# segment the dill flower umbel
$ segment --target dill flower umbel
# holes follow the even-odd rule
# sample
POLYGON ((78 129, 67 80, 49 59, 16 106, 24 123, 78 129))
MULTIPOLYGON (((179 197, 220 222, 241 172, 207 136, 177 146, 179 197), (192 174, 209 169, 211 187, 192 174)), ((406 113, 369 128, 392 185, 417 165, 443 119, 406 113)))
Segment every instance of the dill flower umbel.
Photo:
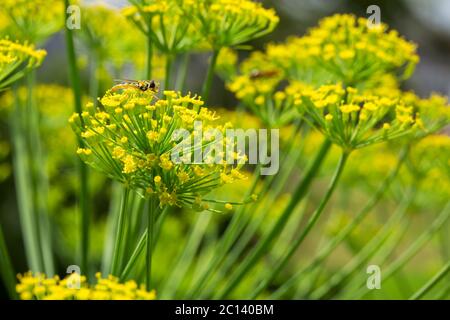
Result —
POLYGON ((311 29, 306 36, 289 38, 286 43, 269 45, 267 49, 267 55, 292 78, 301 81, 308 81, 312 79, 319 84, 323 83, 325 79, 334 82, 342 81, 345 85, 355 86, 375 80, 381 75, 388 73, 402 73, 403 78, 410 76, 419 60, 416 50, 416 45, 405 40, 394 30, 387 31, 388 27, 382 23, 369 27, 367 19, 345 14, 336 14, 336 15, 322 19, 317 27, 311 29))
POLYGON ((388 98, 367 94, 351 87, 344 88, 341 84, 335 85, 324 85, 316 89, 304 90, 298 93, 297 107, 299 111, 310 124, 318 129, 333 142, 347 150, 352 150, 383 141, 391 140, 417 132, 424 129, 423 122, 418 111, 411 105, 399 98, 388 98))
POLYGON ((25 0, 3 0, 0 9, 0 20, 3 20, 5 24, 4 30, 0 30, 0 34, 13 35, 17 39, 29 41, 36 43, 46 40, 49 36, 58 31, 63 27, 64 21, 64 2, 59 0, 35 0, 31 1, 25 0))
MULTIPOLYGON (((146 42, 145 36, 141 32, 137 32, 132 23, 125 18, 119 10, 101 5, 84 6, 81 11, 81 18, 84 22, 83 27, 78 34, 84 45, 89 49, 90 53, 95 54, 99 64, 103 62, 111 63, 114 68, 119 70, 127 63, 131 62, 137 69, 141 69, 145 66, 146 54, 145 50, 146 42), (126 34, 126 37, 120 37, 120 34, 126 34)), ((155 58, 159 59, 157 64, 154 64, 154 71, 158 71, 155 77, 162 78, 161 74, 162 70, 156 70, 157 67, 163 65, 160 57, 155 54, 155 58)))
POLYGON ((6 88, 14 82, 24 76, 29 71, 40 66, 46 55, 46 50, 36 50, 33 45, 30 45, 26 43, 23 44, 5 39, 0 39, 0 89, 6 88))
POLYGON ((190 0, 179 0, 184 11, 193 17, 196 17, 200 32, 202 33, 206 40, 213 49, 219 49, 223 47, 232 47, 262 36, 270 32, 275 28, 279 21, 278 17, 273 9, 266 9, 259 3, 248 0, 215 0, 211 1, 207 0, 194 1, 190 0))
POLYGON ((296 101, 294 93, 298 87, 296 84, 290 85, 281 90, 276 90, 273 84, 276 80, 259 79, 254 80, 245 75, 234 78, 233 82, 228 85, 229 89, 236 94, 236 97, 242 101, 254 114, 258 116, 265 125, 269 127, 280 127, 289 123, 298 115, 294 107, 296 101))
POLYGON ((131 89, 126 89, 119 93, 109 91, 100 100, 101 106, 95 108, 92 103, 88 103, 82 115, 74 114, 69 120, 75 131, 83 141, 84 148, 79 148, 77 152, 85 162, 110 177, 134 189, 142 190, 146 194, 157 198, 161 207, 168 205, 182 206, 186 205, 198 210, 209 209, 204 195, 221 185, 245 178, 239 170, 246 158, 237 151, 231 152, 235 165, 223 161, 225 152, 223 148, 227 141, 224 134, 219 141, 207 132, 225 133, 230 124, 220 125, 216 114, 203 106, 203 101, 196 96, 182 95, 172 91, 164 91, 164 98, 154 101, 154 93, 131 89), (178 129, 183 129, 186 134, 183 138, 173 134, 178 129), (194 158, 197 151, 202 154, 203 161, 194 158), (201 122, 203 134, 196 127, 197 122, 201 122), (174 160, 172 156, 174 152, 183 155, 174 160), (194 141, 194 146, 187 146, 191 141, 194 141), (220 147, 212 148, 212 144, 220 147))
POLYGON ((150 37, 153 43, 161 52, 169 54, 175 54, 203 47, 202 41, 202 37, 196 29, 192 18, 186 15, 182 7, 178 5, 177 0, 139 0, 130 2, 134 5, 123 9, 122 14, 133 22, 142 33, 150 37))
POLYGON ((118 300, 152 300, 156 299, 155 291, 146 291, 143 285, 138 286, 136 282, 132 280, 122 283, 115 277, 111 275, 103 279, 100 273, 96 273, 97 283, 93 285, 88 284, 85 276, 74 273, 61 280, 57 275, 49 279, 45 274, 33 274, 29 272, 22 275, 18 275, 19 282, 16 286, 16 290, 22 300, 118 300))

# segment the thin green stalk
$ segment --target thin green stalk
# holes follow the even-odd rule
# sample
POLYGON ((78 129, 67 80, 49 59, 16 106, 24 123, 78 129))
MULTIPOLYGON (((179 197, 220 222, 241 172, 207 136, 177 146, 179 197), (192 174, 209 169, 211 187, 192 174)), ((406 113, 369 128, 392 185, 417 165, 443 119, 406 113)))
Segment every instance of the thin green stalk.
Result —
MULTIPOLYGON (((253 212, 254 219, 251 219, 247 226, 242 226, 243 232, 241 232, 232 250, 226 255, 226 259, 223 264, 220 270, 221 275, 228 275, 231 268, 235 265, 236 261, 240 258, 252 239, 256 236, 260 226, 266 219, 273 205, 285 186, 286 183, 296 165, 296 161, 299 157, 302 151, 302 148, 296 149, 292 145, 287 156, 281 163, 280 167, 284 170, 275 177, 277 178, 273 183, 269 183, 273 180, 266 178, 260 192, 261 198, 270 190, 270 193, 267 194, 267 201, 262 202, 246 207, 248 216, 248 211, 253 212)), ((209 286, 209 288, 213 290, 217 287, 218 283, 221 279, 218 274, 209 286)), ((225 255, 225 251, 221 254, 225 255)), ((291 139, 292 141, 296 139, 291 139)))
POLYGON ((211 217, 211 213, 199 213, 196 221, 192 228, 184 249, 180 254, 164 288, 160 292, 162 299, 173 298, 177 292, 178 288, 181 283, 193 260, 209 224, 211 217))
POLYGON ((273 280, 284 268, 298 248, 303 242, 312 229, 316 224, 318 220, 335 190, 340 177, 342 173, 349 155, 347 152, 343 152, 340 158, 334 174, 327 190, 318 207, 309 219, 307 224, 305 228, 293 242, 285 255, 271 271, 268 276, 253 293, 251 299, 255 299, 273 280))
POLYGON ((176 80, 177 90, 178 90, 183 93, 185 91, 186 87, 187 76, 189 65, 190 59, 190 55, 189 53, 185 53, 182 58, 181 63, 180 69, 177 75, 177 82, 176 80))
POLYGON ((214 74, 215 67, 220 49, 214 49, 210 60, 209 63, 205 80, 203 84, 202 92, 202 96, 203 100, 207 102, 209 98, 210 90, 212 85, 214 74))
POLYGON ((293 277, 283 284, 272 297, 275 298, 280 296, 293 285, 296 284, 298 279, 304 274, 319 266, 347 237, 357 227, 379 202, 383 197, 396 177, 407 156, 409 148, 405 148, 400 152, 397 164, 377 189, 373 196, 352 220, 349 224, 348 224, 332 239, 322 248, 310 264, 298 271, 293 277))
MULTIPOLYGON (((217 254, 213 255, 205 271, 196 282, 196 285, 192 289, 188 295, 189 296, 200 293, 200 292, 206 284, 210 277, 221 262, 224 257, 234 242, 239 232, 239 226, 242 226, 242 220, 244 216, 245 212, 244 206, 240 206, 237 210, 233 215, 230 223, 220 241, 217 250, 217 254)), ((260 176, 259 171, 261 166, 258 164, 253 175, 252 181, 249 189, 246 193, 246 197, 250 196, 255 190, 260 176)))
POLYGON ((9 295, 13 299, 18 299, 17 294, 15 288, 16 282, 15 273, 10 257, 6 244, 6 243, 1 225, 0 226, 0 264, 1 268, 0 269, 0 273, 4 283, 9 295))
MULTIPOLYGON (((146 246, 147 240, 148 230, 146 228, 139 239, 133 251, 120 276, 120 280, 123 281, 128 277, 135 264, 143 253, 146 246)), ((168 207, 165 207, 160 215, 155 217, 157 224, 156 230, 154 232, 154 236, 153 243, 155 244, 158 238, 164 219, 168 211, 168 207)), ((155 245, 153 247, 153 252, 155 249, 155 245)))
POLYGON ((166 56, 165 75, 164 90, 170 90, 171 82, 171 75, 173 60, 174 57, 170 54, 167 54, 166 56))
POLYGON ((342 299, 346 299, 350 297, 351 293, 359 289, 362 284, 366 284, 367 280, 367 274, 361 274, 360 270, 363 269, 363 265, 369 263, 369 259, 377 259, 377 265, 382 266, 386 264, 388 260, 392 258, 398 248, 399 244, 404 239, 411 224, 411 220, 405 219, 398 224, 396 229, 391 231, 392 235, 387 235, 386 241, 380 241, 380 247, 366 255, 360 264, 351 271, 347 277, 348 281, 341 282, 339 298, 342 299))
POLYGON ((97 70, 100 69, 100 62, 98 56, 95 52, 93 52, 90 59, 89 80, 89 94, 93 101, 94 105, 97 105, 97 99, 99 91, 99 80, 97 76, 97 70))
POLYGON ((36 218, 34 214, 32 205, 31 174, 29 170, 27 150, 24 124, 22 120, 23 111, 20 104, 18 94, 16 88, 14 88, 15 99, 14 110, 12 114, 11 124, 11 133, 14 151, 13 154, 13 165, 15 182, 15 186, 22 234, 24 238, 24 243, 28 266, 34 272, 44 272, 42 258, 40 252, 39 237, 36 229, 37 223, 36 218))
POLYGON ((216 296, 219 298, 228 296, 240 282, 243 278, 253 267, 271 245, 275 239, 283 229, 286 223, 297 205, 306 194, 313 179, 319 170, 321 165, 331 146, 331 142, 329 140, 325 140, 308 170, 303 179, 297 187, 289 203, 279 218, 266 237, 260 241, 252 252, 237 269, 225 286, 225 288, 219 291, 216 296))
POLYGON ((107 217, 106 229, 105 236, 105 242, 103 250, 102 263, 101 262, 102 269, 102 273, 106 274, 109 272, 112 261, 112 257, 114 246, 114 241, 116 229, 115 223, 118 219, 118 214, 119 216, 122 194, 123 190, 120 183, 116 182, 113 182, 111 190, 111 195, 109 209, 107 217))
MULTIPOLYGON (((89 233, 90 217, 88 203, 89 205, 88 174, 87 166, 80 159, 78 165, 78 171, 80 183, 78 198, 80 202, 80 215, 81 224, 80 222, 81 245, 80 243, 81 251, 80 266, 84 274, 89 274, 88 266, 89 244, 89 233)), ((75 111, 81 115, 82 109, 80 79, 76 59, 73 36, 73 31, 66 27, 65 30, 66 47, 69 69, 69 76, 74 98, 74 105, 75 111)), ((64 12, 66 21, 69 17, 69 14, 66 9, 70 4, 70 0, 65 0, 64 12)), ((78 144, 83 147, 82 141, 78 138, 78 144)))
MULTIPOLYGON (((335 289, 340 287, 344 283, 358 270, 362 267, 363 263, 376 254, 387 240, 404 217, 414 198, 415 190, 407 195, 382 228, 361 250, 357 255, 338 272, 334 274, 327 282, 312 292, 312 297, 316 299, 323 298, 329 298, 329 295, 332 294, 335 289)), ((383 281, 384 279, 384 271, 383 273, 383 281)))
MULTIPOLYGON (((207 270, 196 280, 196 284, 189 293, 187 297, 200 296, 209 279, 213 274, 222 261, 226 258, 225 269, 236 260, 250 239, 255 234, 260 222, 252 223, 250 212, 258 212, 258 202, 249 205, 239 207, 233 216, 231 221, 219 243, 216 254, 213 255, 208 266, 203 270, 207 270), (239 243, 230 254, 227 254, 231 247, 238 239, 239 243), (231 259, 232 263, 228 263, 231 259)), ((263 184, 259 191, 259 196, 263 197, 268 190, 270 190, 271 199, 274 201, 291 172, 294 167, 294 161, 290 161, 290 156, 294 153, 298 152, 294 160, 298 158, 299 152, 293 148, 295 139, 301 124, 299 123, 293 133, 289 140, 288 153, 286 157, 282 162, 280 167, 284 169, 281 175, 266 177, 263 182, 263 184), (278 187, 270 188, 275 177, 279 178, 276 181, 278 187)), ((250 187, 246 192, 244 199, 248 197, 255 192, 260 176, 261 163, 259 163, 255 169, 250 187)), ((266 209, 263 214, 259 215, 257 220, 262 221, 269 210, 270 204, 265 204, 266 209)), ((216 288, 215 283, 212 287, 216 288)))
MULTIPOLYGON (((423 247, 431 238, 435 232, 439 230, 450 217, 450 202, 448 202, 443 210, 439 215, 427 229, 405 250, 402 253, 396 260, 383 271, 383 281, 386 281, 388 279, 410 261, 423 247)), ((364 296, 367 292, 366 288, 362 288, 354 294, 352 298, 358 299, 364 296)))
POLYGON ((408 299, 411 300, 417 300, 421 299, 438 283, 443 279, 444 279, 446 275, 450 272, 450 262, 447 262, 447 264, 431 279, 421 288, 408 299))
POLYGON ((152 66, 153 50, 153 46, 151 38, 149 34, 147 34, 147 51, 146 70, 146 78, 147 80, 151 80, 152 74, 152 66))
POLYGON ((121 203, 121 207, 119 213, 117 224, 117 229, 115 235, 115 244, 113 254, 111 273, 114 275, 120 275, 121 260, 123 251, 124 239, 126 237, 125 233, 126 229, 127 215, 127 211, 129 195, 130 191, 128 187, 125 187, 122 197, 121 203))
POLYGON ((35 218, 37 222, 35 227, 39 238, 40 248, 45 273, 49 276, 53 276, 54 272, 54 265, 52 249, 52 243, 48 209, 47 210, 49 184, 45 169, 47 167, 45 163, 43 153, 40 136, 39 125, 39 111, 35 103, 34 91, 35 83, 35 73, 33 71, 26 75, 28 93, 26 105, 27 111, 24 118, 27 119, 26 130, 28 134, 26 135, 27 143, 27 150, 29 162, 28 164, 31 169, 32 189, 32 194, 34 205, 34 210, 35 218))
POLYGON ((155 203, 155 199, 150 198, 148 206, 147 227, 147 231, 146 254, 146 289, 148 292, 151 288, 151 277, 152 263, 153 245, 154 233, 155 213, 157 204, 155 203))

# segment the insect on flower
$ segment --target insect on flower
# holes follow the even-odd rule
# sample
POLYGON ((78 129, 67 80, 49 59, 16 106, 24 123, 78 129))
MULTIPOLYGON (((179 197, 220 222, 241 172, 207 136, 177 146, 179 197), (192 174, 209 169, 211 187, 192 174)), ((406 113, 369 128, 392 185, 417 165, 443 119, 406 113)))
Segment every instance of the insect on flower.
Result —
POLYGON ((132 88, 138 89, 144 92, 148 90, 152 91, 156 93, 159 91, 159 87, 158 83, 153 80, 134 80, 118 79, 113 80, 120 83, 114 86, 113 86, 111 90, 112 92, 123 89, 132 88))
POLYGON ((252 70, 249 76, 251 80, 266 78, 271 78, 275 77, 279 75, 279 71, 274 69, 272 70, 267 70, 263 71, 261 70, 256 69, 252 70))

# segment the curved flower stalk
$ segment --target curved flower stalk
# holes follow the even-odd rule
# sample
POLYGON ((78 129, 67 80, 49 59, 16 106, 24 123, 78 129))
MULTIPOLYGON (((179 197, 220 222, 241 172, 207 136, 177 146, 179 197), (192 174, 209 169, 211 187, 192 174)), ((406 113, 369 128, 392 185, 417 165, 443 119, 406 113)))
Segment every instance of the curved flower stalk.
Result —
POLYGON ((16 39, 28 41, 35 43, 39 43, 45 41, 48 37, 57 32, 63 27, 64 21, 64 5, 63 1, 55 0, 37 0, 33 1, 21 0, 4 0, 0 9, 0 18, 4 24, 3 30, 0 30, 0 34, 13 35, 16 39))
POLYGON ((138 286, 136 282, 132 280, 122 283, 115 277, 111 275, 104 279, 99 272, 96 275, 96 284, 91 285, 87 283, 86 277, 74 273, 61 280, 58 276, 48 277, 44 274, 33 274, 29 272, 22 275, 18 275, 19 282, 16 286, 16 290, 22 300, 156 300, 156 295, 155 291, 147 291, 142 285, 138 286))
POLYGON ((40 66, 46 55, 46 50, 36 50, 34 46, 26 43, 23 44, 6 39, 0 39, 0 90, 5 89, 13 83, 21 78, 28 72, 40 66))
POLYGON ((311 29, 306 36, 290 38, 285 44, 271 45, 267 48, 267 55, 292 78, 301 81, 313 79, 320 84, 325 80, 335 82, 341 81, 347 86, 367 86, 381 75, 388 73, 400 75, 402 79, 407 78, 411 75, 420 58, 416 53, 416 45, 403 39, 395 30, 387 31, 388 27, 382 23, 370 26, 367 19, 345 14, 336 14, 336 15, 322 19, 317 27, 311 29))
POLYGON ((423 130, 424 126, 419 113, 413 106, 407 104, 400 98, 389 98, 366 94, 352 87, 344 88, 341 84, 335 85, 324 85, 316 89, 304 90, 298 95, 297 106, 299 111, 312 126, 318 129, 333 142, 340 146, 345 150, 349 151, 367 146, 378 142, 391 140, 423 130))

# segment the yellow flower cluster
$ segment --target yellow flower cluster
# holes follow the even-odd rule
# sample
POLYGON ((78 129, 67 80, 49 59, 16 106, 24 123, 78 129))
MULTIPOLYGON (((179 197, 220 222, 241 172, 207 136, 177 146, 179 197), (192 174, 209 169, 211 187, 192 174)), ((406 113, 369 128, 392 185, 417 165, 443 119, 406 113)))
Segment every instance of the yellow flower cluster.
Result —
MULTIPOLYGON (((141 69, 145 66, 146 56, 146 40, 144 35, 136 30, 130 22, 123 16, 119 10, 101 5, 90 5, 82 8, 81 12, 82 14, 81 18, 84 23, 80 33, 77 33, 83 42, 97 57, 101 62, 105 61, 113 64, 114 67, 118 69, 124 66, 126 63, 131 62, 135 65, 136 69, 141 69), (126 34, 126 37, 122 37, 118 40, 119 34, 126 34)), ((154 72, 152 74, 157 78, 162 78, 164 62, 160 56, 155 54, 155 58, 159 62, 154 64, 154 72)))
POLYGON ((274 29, 279 20, 273 9, 264 9, 261 4, 248 0, 201 0, 197 1, 189 0, 144 0, 137 2, 135 6, 124 8, 123 14, 133 20, 141 31, 151 36, 160 51, 172 54, 194 49, 204 49, 208 48, 219 49, 223 47, 235 46, 268 33, 274 29))
POLYGON ((419 60, 416 50, 416 45, 403 39, 395 30, 387 31, 387 26, 381 23, 377 25, 370 25, 367 19, 345 14, 338 14, 325 18, 319 22, 319 26, 311 29, 308 34, 302 37, 292 37, 286 43, 269 45, 267 49, 267 56, 292 78, 301 81, 313 81, 320 84, 325 80, 337 82, 342 81, 345 85, 356 86, 375 80, 381 75, 403 70, 403 77, 410 76, 419 60))
POLYGON ((203 196, 221 185, 245 178, 239 170, 247 158, 236 150, 231 153, 234 161, 232 165, 226 161, 230 144, 226 137, 225 130, 231 127, 229 123, 222 125, 218 124, 218 118, 214 113, 203 106, 203 101, 196 96, 182 95, 172 91, 164 91, 164 99, 154 100, 155 93, 131 89, 126 89, 120 92, 107 92, 100 100, 101 106, 95 108, 92 103, 87 104, 83 115, 74 114, 70 119, 73 128, 83 141, 85 147, 77 151, 84 161, 108 176, 121 182, 132 188, 145 191, 147 195, 152 195, 158 198, 161 206, 172 205, 180 206, 186 205, 199 210, 209 208, 203 196), (178 128, 187 134, 182 137, 173 134, 178 128), (201 123, 203 133, 199 132, 196 123, 201 123), (179 159, 173 160, 172 154, 179 154, 179 159), (201 161, 194 157, 200 153, 201 161), (216 132, 221 134, 216 138, 216 132))
POLYGON ((310 124, 317 128, 332 141, 346 150, 351 150, 359 148, 375 143, 401 137, 425 129, 418 110, 404 101, 400 97, 390 98, 367 94, 352 87, 344 88, 341 84, 336 85, 324 85, 316 89, 303 90, 298 93, 296 103, 299 111, 310 124))
POLYGON ((216 73, 220 75, 225 81, 229 81, 232 77, 236 75, 237 71, 236 68, 238 60, 238 56, 236 51, 227 47, 223 47, 219 52, 215 69, 216 73))
POLYGON ((0 30, 0 35, 14 35, 15 39, 30 41, 34 43, 43 41, 53 34, 60 30, 64 24, 64 2, 59 0, 35 0, 31 1, 25 0, 3 0, 0 9, 0 19, 3 23, 3 30, 0 30))
POLYGON ((235 78, 233 82, 229 84, 228 88, 235 93, 237 98, 244 102, 247 107, 256 115, 258 116, 265 125, 271 128, 284 126, 293 120, 298 114, 294 107, 296 99, 295 94, 299 89, 299 87, 303 88, 303 85, 296 83, 289 85, 282 90, 275 90, 275 83, 280 80, 275 78, 269 79, 264 78, 258 79, 251 79, 249 76, 243 75, 235 78))
POLYGON ((434 93, 430 95, 430 97, 422 99, 412 92, 401 93, 401 98, 405 103, 414 107, 420 115, 420 117, 424 124, 426 130, 417 132, 416 138, 420 138, 431 133, 435 133, 450 123, 450 105, 447 97, 434 93))
POLYGON ((31 45, 26 44, 28 43, 23 44, 5 39, 0 39, 0 89, 6 88, 14 82, 22 77, 27 71, 40 66, 46 55, 46 50, 37 50, 31 45))
POLYGON ((200 32, 203 33, 206 40, 212 48, 217 49, 224 47, 235 46, 264 35, 271 32, 275 28, 279 21, 278 17, 273 9, 266 9, 259 3, 248 0, 202 0, 198 1, 188 0, 181 1, 187 13, 193 17, 197 17, 200 32))
POLYGON ((169 54, 174 54, 200 49, 205 47, 201 35, 196 28, 192 17, 187 16, 183 7, 179 5, 177 0, 144 0, 133 3, 135 4, 129 7, 125 7, 122 12, 124 16, 131 20, 143 34, 149 35, 153 43, 161 52, 169 54))
POLYGON ((33 274, 29 272, 22 275, 18 275, 19 282, 16 286, 16 290, 22 300, 123 300, 152 300, 156 299, 155 291, 146 291, 143 285, 139 286, 132 280, 121 284, 117 278, 110 275, 108 278, 102 278, 100 273, 96 273, 97 283, 94 285, 89 285, 86 280, 86 277, 73 273, 62 280, 57 276, 50 278, 43 274, 33 274))
POLYGON ((450 162, 449 158, 450 150, 450 137, 445 134, 432 134, 425 137, 412 146, 408 160, 408 166, 402 171, 401 178, 405 185, 414 185, 421 191, 418 196, 417 202, 427 208, 433 205, 440 205, 447 202, 450 197, 450 162))

